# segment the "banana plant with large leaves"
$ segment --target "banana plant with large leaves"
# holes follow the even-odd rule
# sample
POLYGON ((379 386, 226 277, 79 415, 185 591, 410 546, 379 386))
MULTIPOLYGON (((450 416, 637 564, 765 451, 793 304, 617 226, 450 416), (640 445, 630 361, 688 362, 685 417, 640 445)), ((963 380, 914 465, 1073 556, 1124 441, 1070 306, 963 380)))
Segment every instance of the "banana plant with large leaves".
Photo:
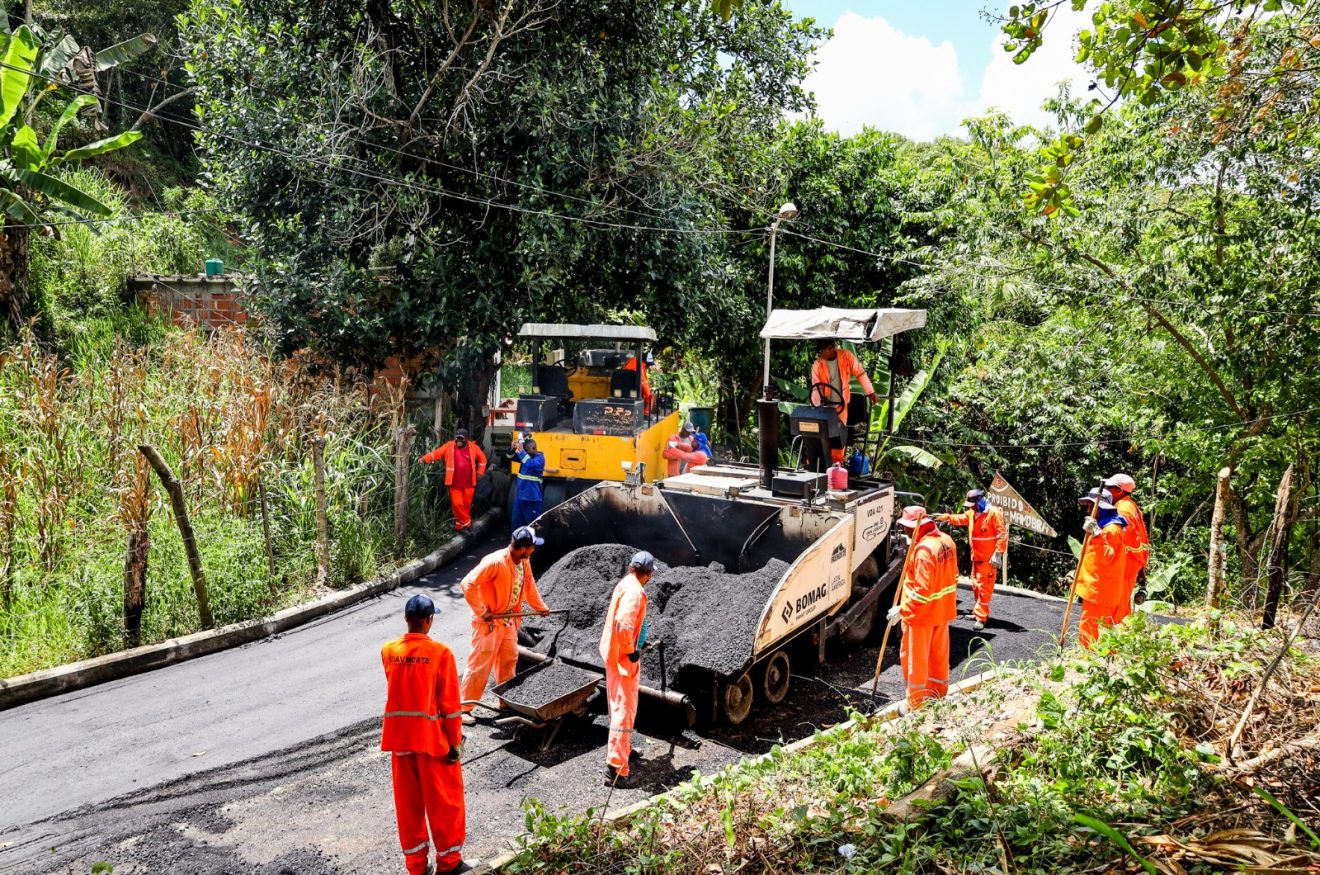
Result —
POLYGON ((871 432, 881 434, 872 456, 872 468, 878 468, 879 461, 887 459, 902 459, 933 471, 945 463, 938 455, 921 447, 908 444, 892 444, 893 438, 932 380, 934 374, 946 352, 948 345, 947 340, 940 340, 930 365, 915 374, 894 401, 892 432, 886 431, 889 415, 889 399, 885 398, 872 408, 871 432))
POLYGON ((83 93, 69 100, 43 139, 32 125, 34 105, 58 87, 51 77, 39 71, 44 45, 29 26, 24 25, 0 36, 0 206, 6 218, 0 243, 0 296, 12 324, 18 326, 27 320, 27 235, 33 226, 55 231, 49 215, 55 212, 79 221, 110 216, 111 209, 91 195, 65 182, 57 173, 61 166, 87 160, 129 146, 143 136, 139 131, 127 131, 77 147, 60 150, 59 136, 78 114, 97 102, 95 94, 83 93))

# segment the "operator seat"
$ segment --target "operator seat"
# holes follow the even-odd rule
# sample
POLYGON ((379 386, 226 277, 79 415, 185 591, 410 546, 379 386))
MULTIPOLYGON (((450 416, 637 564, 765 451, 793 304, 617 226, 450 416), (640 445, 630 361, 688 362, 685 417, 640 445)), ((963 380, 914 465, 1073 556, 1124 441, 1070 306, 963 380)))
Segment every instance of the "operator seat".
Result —
POLYGON ((867 397, 859 392, 850 395, 847 411, 847 434, 844 446, 858 446, 863 444, 870 431, 870 411, 867 397))
POLYGON ((556 397, 563 401, 571 400, 572 394, 568 385, 568 379, 566 369, 561 365, 549 365, 541 364, 536 367, 534 386, 534 392, 541 395, 556 397))
POLYGON ((640 388, 640 376, 638 371, 619 369, 611 372, 610 383, 610 394, 611 398, 634 400, 641 397, 640 388))

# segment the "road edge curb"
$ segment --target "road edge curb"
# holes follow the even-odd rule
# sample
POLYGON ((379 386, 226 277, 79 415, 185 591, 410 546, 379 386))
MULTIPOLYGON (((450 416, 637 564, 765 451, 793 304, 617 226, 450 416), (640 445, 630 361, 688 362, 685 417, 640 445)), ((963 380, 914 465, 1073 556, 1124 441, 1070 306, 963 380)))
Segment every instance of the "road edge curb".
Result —
POLYGON ((0 711, 61 694, 157 669, 169 665, 251 643, 292 629, 354 604, 390 591, 428 574, 458 557, 476 540, 484 536, 499 517, 498 511, 491 511, 476 520, 467 532, 459 534, 425 557, 410 562, 385 575, 305 604, 290 607, 271 615, 152 644, 0 680, 0 711))

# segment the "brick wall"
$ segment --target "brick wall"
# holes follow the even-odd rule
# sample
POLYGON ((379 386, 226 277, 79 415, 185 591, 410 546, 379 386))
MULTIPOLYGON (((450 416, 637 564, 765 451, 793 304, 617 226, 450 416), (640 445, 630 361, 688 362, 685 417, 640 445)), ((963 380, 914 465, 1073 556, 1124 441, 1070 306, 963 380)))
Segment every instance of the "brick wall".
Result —
POLYGON ((167 318, 176 326, 198 325, 210 328, 248 324, 252 321, 243 304, 245 277, 239 273, 209 278, 204 275, 144 275, 128 277, 128 294, 154 315, 163 319, 167 318))

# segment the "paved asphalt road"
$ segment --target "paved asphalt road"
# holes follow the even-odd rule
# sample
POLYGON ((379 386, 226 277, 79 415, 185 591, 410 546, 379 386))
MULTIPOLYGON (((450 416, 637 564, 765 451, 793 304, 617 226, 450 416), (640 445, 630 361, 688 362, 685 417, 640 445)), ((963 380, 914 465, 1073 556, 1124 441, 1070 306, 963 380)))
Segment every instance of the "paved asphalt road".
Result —
MULTIPOLYGON (((407 587, 273 639, 0 713, 0 873, 85 873, 96 860, 111 861, 117 875, 170 871, 179 875, 263 872, 308 875, 400 871, 387 761, 378 749, 383 683, 377 653, 382 642, 400 633, 403 601, 418 590, 431 594, 443 612, 432 632, 465 657, 468 638, 467 612, 456 584, 484 553, 502 545, 500 536, 480 543, 454 563, 407 587)), ((576 813, 606 801, 601 779, 606 720, 597 716, 562 734, 555 746, 542 754, 533 742, 483 725, 471 730, 464 770, 468 804, 469 859, 486 858, 504 849, 522 832, 522 806, 533 796, 560 813, 576 813)), ((640 714, 637 746, 643 753, 639 789, 613 794, 611 807, 626 804, 679 782, 845 718, 850 706, 867 707, 855 688, 869 680, 878 651, 874 646, 834 653, 826 666, 795 666, 793 691, 781 706, 759 709, 740 727, 677 733, 660 715, 640 714)), ((1052 651, 1062 604, 1005 593, 995 598, 995 616, 985 632, 974 635, 966 618, 952 629, 953 681, 986 669, 989 654, 997 661, 1032 660, 1052 651)), ((894 635, 880 686, 881 700, 893 700, 901 690, 894 635)), ((971 595, 963 588, 959 601, 969 609, 971 595)))
POLYGON ((454 562, 409 585, 271 639, 0 712, 0 831, 147 786, 269 753, 371 718, 382 712, 384 684, 378 651, 384 642, 403 633, 403 604, 416 592, 427 592, 441 609, 431 634, 451 646, 460 660, 466 657, 469 641, 469 614, 457 584, 485 553, 502 546, 503 528, 454 562))

